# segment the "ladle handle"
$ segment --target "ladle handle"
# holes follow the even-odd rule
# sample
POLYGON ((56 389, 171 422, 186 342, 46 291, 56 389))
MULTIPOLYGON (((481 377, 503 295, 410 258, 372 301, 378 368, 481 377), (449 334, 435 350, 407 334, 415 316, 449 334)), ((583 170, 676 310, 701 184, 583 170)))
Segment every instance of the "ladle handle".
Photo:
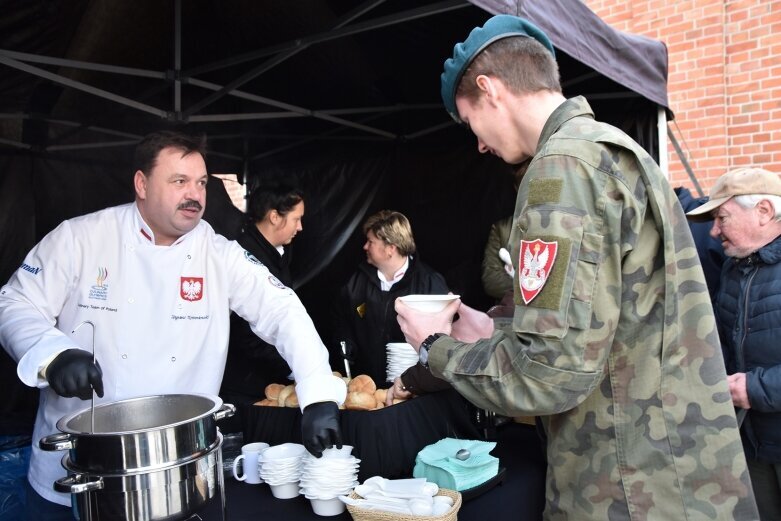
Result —
MULTIPOLYGON (((72 334, 76 332, 81 326, 86 324, 91 327, 92 341, 91 339, 92 347, 92 361, 93 365, 96 365, 95 342, 95 327, 93 322, 89 320, 85 320, 80 323, 72 330, 72 334)), ((90 433, 95 433, 95 420, 94 416, 95 400, 95 390, 93 385, 92 389, 91 400, 91 408, 90 433)))

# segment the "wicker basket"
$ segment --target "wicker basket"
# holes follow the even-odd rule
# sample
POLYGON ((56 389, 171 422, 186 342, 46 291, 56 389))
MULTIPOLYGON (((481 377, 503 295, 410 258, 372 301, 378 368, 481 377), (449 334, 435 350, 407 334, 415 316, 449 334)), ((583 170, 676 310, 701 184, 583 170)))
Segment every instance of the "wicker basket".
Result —
MULTIPOLYGON (((440 489, 437 496, 447 496, 454 500, 454 504, 447 513, 440 516, 423 516, 403 515, 398 513, 366 509, 351 505, 347 505, 347 509, 351 515, 354 521, 456 521, 458 512, 462 503, 462 497, 459 492, 447 489, 440 489)), ((353 491, 349 496, 354 499, 364 499, 353 491)))

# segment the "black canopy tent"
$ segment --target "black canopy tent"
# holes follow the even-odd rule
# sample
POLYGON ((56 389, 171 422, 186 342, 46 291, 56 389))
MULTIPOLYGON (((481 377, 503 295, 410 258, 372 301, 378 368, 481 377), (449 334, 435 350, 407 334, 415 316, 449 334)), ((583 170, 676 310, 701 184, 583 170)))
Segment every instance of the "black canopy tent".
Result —
MULTIPOLYGON (((281 0, 187 1, 32 0, 8 5, 0 22, 0 174, 0 280, 5 282, 34 244, 63 219, 133 199, 129 161, 135 141, 151 130, 167 127, 206 133, 210 139, 209 171, 235 173, 250 187, 269 179, 294 178, 307 192, 304 232, 294 242, 294 273, 299 274, 298 290, 325 340, 328 336, 330 297, 362 258, 360 224, 366 214, 385 207, 400 210, 410 217, 421 257, 444 274, 453 290, 477 307, 487 304, 479 285, 479 264, 490 223, 511 212, 514 202, 509 165, 477 153, 473 137, 450 120, 439 99, 439 73, 454 44, 496 12, 525 15, 548 33, 555 45, 566 95, 586 95, 599 117, 624 129, 656 156, 658 109, 667 109, 665 48, 662 43, 613 31, 578 0, 443 0, 281 0)), ((235 215, 222 191, 209 197, 210 223, 228 235, 235 233, 235 215)), ((2 405, 5 418, 30 407, 30 393, 19 386, 2 405)), ((11 359, 2 354, 2 378, 17 383, 11 359)))

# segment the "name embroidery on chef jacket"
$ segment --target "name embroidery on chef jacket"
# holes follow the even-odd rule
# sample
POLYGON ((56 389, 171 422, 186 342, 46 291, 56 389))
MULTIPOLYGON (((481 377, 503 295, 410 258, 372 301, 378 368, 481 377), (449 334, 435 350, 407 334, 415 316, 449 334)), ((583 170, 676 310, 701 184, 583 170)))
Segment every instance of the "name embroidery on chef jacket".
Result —
POLYGON ((33 274, 33 275, 37 275, 44 268, 38 267, 34 267, 25 263, 21 263, 23 264, 20 267, 21 269, 33 274))
POLYGON ((201 300, 204 292, 204 281, 203 277, 180 277, 180 295, 182 299, 192 302, 201 300))
POLYGON ((538 239, 533 241, 521 240, 520 250, 519 283, 523 301, 527 305, 539 294, 548 279, 556 257, 558 246, 557 242, 546 242, 538 239))

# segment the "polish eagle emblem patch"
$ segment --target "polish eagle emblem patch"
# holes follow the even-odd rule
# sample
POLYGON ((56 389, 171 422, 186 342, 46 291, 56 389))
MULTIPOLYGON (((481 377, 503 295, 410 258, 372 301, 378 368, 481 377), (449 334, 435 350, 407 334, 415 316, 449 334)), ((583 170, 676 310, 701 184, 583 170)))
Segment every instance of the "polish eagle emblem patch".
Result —
POLYGON ((203 295, 204 286, 203 277, 180 277, 180 297, 190 302, 201 300, 203 295))
POLYGON ((555 260, 558 248, 558 242, 546 242, 538 239, 533 241, 521 240, 520 250, 519 283, 523 302, 528 305, 540 292, 548 279, 555 260))

